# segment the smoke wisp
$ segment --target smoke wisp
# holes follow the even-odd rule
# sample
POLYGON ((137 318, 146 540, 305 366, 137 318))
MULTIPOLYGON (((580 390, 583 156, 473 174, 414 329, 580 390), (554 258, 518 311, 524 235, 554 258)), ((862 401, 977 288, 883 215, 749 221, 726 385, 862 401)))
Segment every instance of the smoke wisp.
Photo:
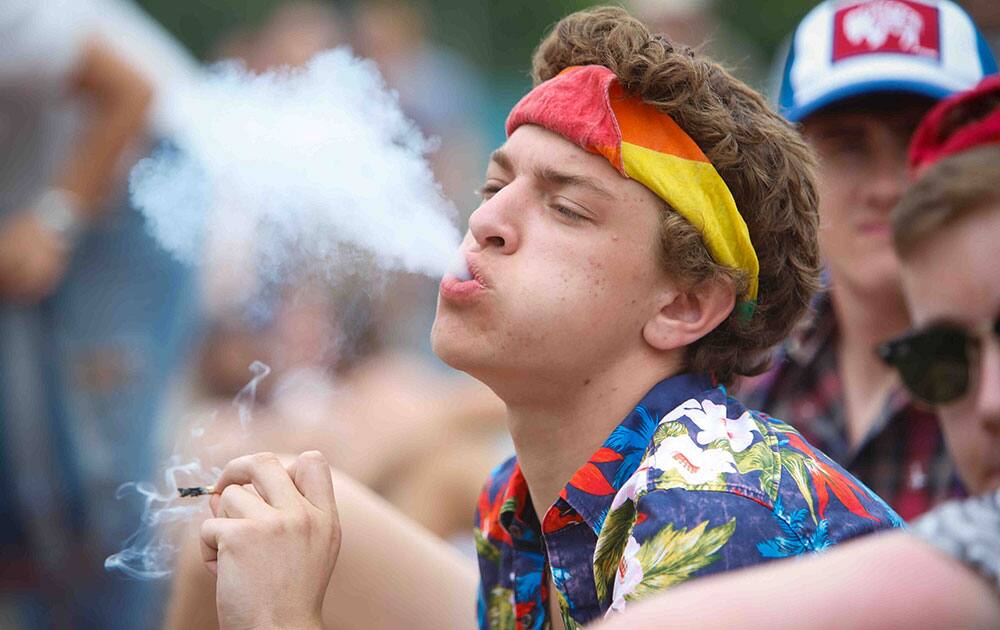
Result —
MULTIPOLYGON (((149 482, 128 482, 119 487, 117 496, 119 500, 138 495, 144 505, 138 529, 123 543, 123 549, 105 559, 105 570, 119 571, 135 579, 156 579, 171 576, 179 554, 183 538, 191 521, 206 509, 205 499, 180 498, 178 488, 213 484, 222 473, 220 468, 203 464, 199 451, 211 456, 214 445, 204 441, 205 426, 191 428, 189 436, 176 446, 163 468, 162 485, 149 482)), ((259 361, 255 361, 248 367, 253 376, 232 401, 238 416, 240 429, 245 433, 251 421, 258 387, 271 371, 269 366, 259 361)))

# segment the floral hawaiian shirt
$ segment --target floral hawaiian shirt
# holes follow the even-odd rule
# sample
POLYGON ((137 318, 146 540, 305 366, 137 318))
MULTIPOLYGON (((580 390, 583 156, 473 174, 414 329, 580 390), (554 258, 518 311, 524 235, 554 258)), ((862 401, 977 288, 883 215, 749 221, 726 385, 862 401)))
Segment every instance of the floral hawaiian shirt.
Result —
POLYGON ((475 530, 481 578, 478 608, 480 628, 549 628, 549 575, 567 629, 592 621, 610 610, 623 610, 629 602, 693 578, 822 549, 851 538, 902 525, 902 521, 878 496, 809 444, 789 425, 744 407, 704 375, 684 374, 659 382, 609 436, 600 449, 573 476, 541 520, 534 512, 528 489, 515 457, 494 470, 481 495, 476 509, 475 530))

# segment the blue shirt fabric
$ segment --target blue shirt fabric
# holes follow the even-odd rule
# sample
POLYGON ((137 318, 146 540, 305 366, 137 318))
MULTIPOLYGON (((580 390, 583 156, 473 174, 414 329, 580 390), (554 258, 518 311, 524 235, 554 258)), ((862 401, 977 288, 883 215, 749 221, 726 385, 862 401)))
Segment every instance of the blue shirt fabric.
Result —
POLYGON ((901 519, 873 492, 802 438, 791 426, 743 406, 704 375, 684 374, 659 382, 611 433, 600 449, 573 476, 551 508, 541 518, 534 512, 526 484, 515 457, 496 468, 482 491, 476 510, 475 531, 481 579, 478 610, 480 628, 548 628, 550 596, 556 597, 567 628, 589 622, 612 610, 624 610, 628 603, 693 578, 823 549, 847 539, 903 525, 901 519), (550 594, 548 584, 550 574, 556 593, 550 594))

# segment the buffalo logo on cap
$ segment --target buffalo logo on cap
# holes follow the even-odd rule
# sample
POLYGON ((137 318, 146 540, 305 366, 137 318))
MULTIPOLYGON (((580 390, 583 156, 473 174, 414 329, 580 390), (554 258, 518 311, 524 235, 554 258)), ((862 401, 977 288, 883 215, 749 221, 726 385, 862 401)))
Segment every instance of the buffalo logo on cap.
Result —
POLYGON ((850 5, 836 11, 834 22, 833 62, 858 55, 874 53, 892 53, 927 57, 936 59, 940 58, 939 19, 937 7, 911 0, 876 0, 871 2, 850 5))

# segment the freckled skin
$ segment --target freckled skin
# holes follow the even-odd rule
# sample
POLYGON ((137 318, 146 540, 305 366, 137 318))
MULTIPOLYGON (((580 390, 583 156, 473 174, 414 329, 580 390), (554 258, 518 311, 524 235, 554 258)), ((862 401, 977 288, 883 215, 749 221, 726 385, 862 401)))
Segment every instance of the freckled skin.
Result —
POLYGON ((656 311, 653 289, 667 282, 657 263, 660 202, 647 188, 620 175, 603 157, 591 154, 550 131, 531 125, 518 128, 502 148, 513 163, 513 173, 490 165, 486 183, 499 182, 503 187, 474 212, 462 248, 474 256, 490 286, 480 302, 460 309, 440 299, 432 336, 434 350, 444 361, 486 382, 522 378, 580 383, 591 377, 593 366, 617 361, 640 348, 642 326, 656 311), (595 179, 615 196, 611 199, 581 188, 553 190, 532 174, 544 166, 595 179), (590 209, 592 220, 573 222, 553 209, 553 203, 567 201, 590 209))
MULTIPOLYGON (((1000 311, 1000 242, 996 237, 1000 232, 1000 204, 994 204, 977 210, 940 230, 908 254, 902 265, 903 286, 915 327, 920 328, 934 321, 947 320, 973 328, 988 323, 992 325, 1000 311)), ((944 434, 961 476, 971 493, 981 493, 1000 487, 1000 342, 990 334, 981 353, 970 392, 964 398, 938 408, 944 434)))

